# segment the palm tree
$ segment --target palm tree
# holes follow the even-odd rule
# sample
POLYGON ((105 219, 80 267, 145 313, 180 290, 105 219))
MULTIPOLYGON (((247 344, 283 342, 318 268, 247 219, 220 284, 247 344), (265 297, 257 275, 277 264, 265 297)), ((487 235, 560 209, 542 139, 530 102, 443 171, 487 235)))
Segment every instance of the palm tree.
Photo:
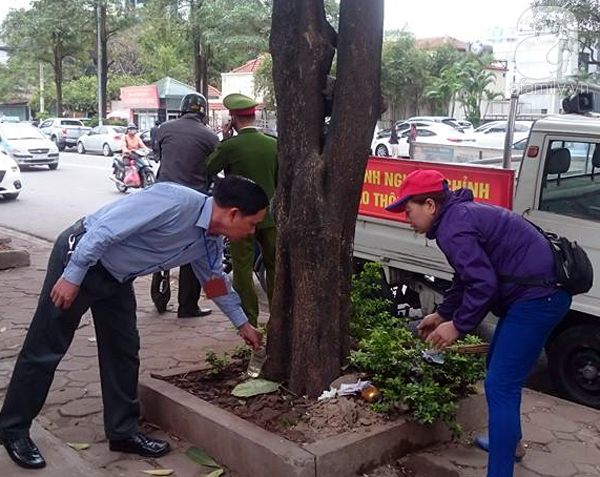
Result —
POLYGON ((469 58, 459 64, 459 75, 463 83, 463 87, 459 92, 458 100, 462 104, 466 118, 476 126, 481 122, 481 104, 485 96, 489 98, 498 94, 491 91, 488 87, 496 82, 494 73, 486 68, 489 63, 483 61, 478 58, 473 59, 469 58))
POLYGON ((453 65, 448 66, 443 68, 439 78, 435 78, 431 87, 425 92, 425 97, 433 100, 444 105, 446 112, 453 117, 455 112, 455 101, 457 92, 463 87, 463 83, 460 78, 459 73, 453 65))

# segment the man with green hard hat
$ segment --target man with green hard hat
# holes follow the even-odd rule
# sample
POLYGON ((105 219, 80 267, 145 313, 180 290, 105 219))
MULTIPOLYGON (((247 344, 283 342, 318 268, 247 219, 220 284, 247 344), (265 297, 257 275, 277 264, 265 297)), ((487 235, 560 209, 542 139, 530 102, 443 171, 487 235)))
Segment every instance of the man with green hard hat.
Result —
MULTIPOLYGON (((277 156, 277 142, 275 138, 264 134, 257 128, 255 114, 258 103, 251 98, 242 94, 235 93, 224 97, 223 104, 230 111, 231 119, 224 129, 222 142, 206 161, 207 173, 215 175, 223 169, 226 175, 233 174, 248 178, 259 184, 270 200, 275 193, 278 169, 277 156), (235 130, 237 135, 233 136, 235 130)), ((275 223, 268 211, 265 218, 257 227, 256 234, 242 241, 231 243, 230 248, 233 267, 233 286, 241 298, 243 309, 248 317, 249 322, 256 325, 258 320, 259 306, 253 280, 253 269, 255 250, 255 240, 259 244, 266 270, 267 286, 267 294, 270 302, 274 287, 276 231, 275 223)))

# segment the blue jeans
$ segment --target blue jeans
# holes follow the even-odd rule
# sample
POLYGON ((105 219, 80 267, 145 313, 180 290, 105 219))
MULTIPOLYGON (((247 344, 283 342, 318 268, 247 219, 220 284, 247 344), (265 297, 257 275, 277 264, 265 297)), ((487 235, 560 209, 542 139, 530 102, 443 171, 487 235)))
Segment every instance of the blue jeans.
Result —
POLYGON ((545 343, 552 330, 562 319, 570 308, 572 297, 562 290, 548 297, 524 301, 515 303, 500 320, 493 338, 488 356, 488 369, 485 387, 488 409, 489 444, 488 477, 512 477, 517 443, 522 438, 520 418, 520 411, 522 387, 537 361, 545 343))

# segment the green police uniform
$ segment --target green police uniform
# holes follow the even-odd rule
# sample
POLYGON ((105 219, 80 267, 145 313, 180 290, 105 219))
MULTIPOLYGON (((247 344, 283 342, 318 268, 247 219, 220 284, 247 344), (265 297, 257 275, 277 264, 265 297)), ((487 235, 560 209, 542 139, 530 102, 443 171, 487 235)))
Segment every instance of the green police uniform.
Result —
MULTIPOLYGON (((228 174, 238 175, 251 179, 261 186, 270 200, 275 193, 278 169, 277 156, 277 142, 275 138, 264 134, 255 127, 246 127, 238 131, 238 135, 224 140, 206 160, 207 173, 214 175, 223 170, 228 174)), ((248 239, 230 244, 230 248, 233 265, 233 287, 240 296, 243 308, 251 324, 257 326, 259 307, 253 280, 254 248, 255 241, 259 242, 266 271, 267 285, 267 294, 270 302, 274 285, 276 232, 275 223, 268 210, 265 218, 257 227, 256 234, 248 239)), ((224 98, 223 104, 235 115, 254 115, 257 102, 241 94, 232 94, 224 98)))

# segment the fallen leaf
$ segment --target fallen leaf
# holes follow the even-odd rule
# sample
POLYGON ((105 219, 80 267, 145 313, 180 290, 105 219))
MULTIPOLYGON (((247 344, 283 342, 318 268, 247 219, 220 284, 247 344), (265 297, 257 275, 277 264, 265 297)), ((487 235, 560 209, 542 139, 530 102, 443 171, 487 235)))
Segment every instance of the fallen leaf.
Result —
POLYGON ((186 456, 196 463, 203 466, 213 467, 217 468, 221 466, 215 462, 213 458, 204 451, 195 447, 191 447, 185 452, 186 456))
POLYGON ((237 397, 249 397, 262 394, 268 394, 277 391, 281 385, 278 383, 262 379, 253 379, 237 385, 233 390, 231 394, 237 397))
POLYGON ((219 469, 205 475, 205 477, 219 477, 223 474, 224 470, 223 469, 219 469))
POLYGON ((142 472, 144 473, 155 476, 168 476, 173 474, 175 470, 169 469, 158 469, 154 470, 146 470, 142 472))
POLYGON ((67 442, 67 445, 75 450, 80 451, 90 448, 90 444, 82 443, 71 443, 67 442))

